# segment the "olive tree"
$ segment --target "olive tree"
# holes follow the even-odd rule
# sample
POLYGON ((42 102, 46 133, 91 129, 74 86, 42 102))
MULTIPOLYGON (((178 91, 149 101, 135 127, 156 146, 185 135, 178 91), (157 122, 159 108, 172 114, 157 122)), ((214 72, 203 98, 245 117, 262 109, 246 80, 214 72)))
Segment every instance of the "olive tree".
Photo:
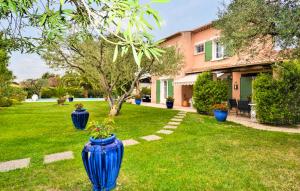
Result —
MULTIPOLYGON (((149 55, 142 58, 139 65, 136 64, 134 57, 135 54, 130 51, 124 53, 117 57, 115 52, 120 51, 121 47, 117 47, 103 39, 96 39, 88 35, 83 35, 77 34, 71 36, 64 41, 60 41, 54 44, 49 45, 47 51, 42 55, 48 65, 52 67, 58 67, 75 70, 86 77, 93 85, 101 89, 105 94, 107 96, 110 108, 110 115, 118 115, 125 100, 131 97, 131 95, 137 83, 143 75, 149 74, 152 75, 171 75, 175 74, 180 70, 182 62, 182 57, 174 47, 160 49, 154 48, 164 54, 159 60, 149 55)), ((113 42, 115 37, 105 37, 113 42)))

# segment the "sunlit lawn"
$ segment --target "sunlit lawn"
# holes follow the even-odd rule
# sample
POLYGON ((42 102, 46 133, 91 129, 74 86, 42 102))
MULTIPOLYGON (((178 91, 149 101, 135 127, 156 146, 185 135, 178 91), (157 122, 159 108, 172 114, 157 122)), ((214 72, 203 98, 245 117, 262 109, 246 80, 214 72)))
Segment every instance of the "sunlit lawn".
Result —
MULTIPOLYGON (((116 120, 118 127, 116 134, 121 139, 133 138, 141 142, 141 144, 125 148, 125 153, 117 190, 253 190, 300 190, 300 135, 260 131, 243 127, 232 123, 218 123, 213 118, 196 114, 188 114, 184 121, 172 135, 161 135, 163 140, 152 142, 146 142, 137 138, 146 135, 153 134, 164 126, 177 111, 153 108, 125 104, 122 113, 116 120)), ((31 157, 31 163, 30 168, 0 173, 0 190, 47 190, 52 191, 63 190, 74 190, 83 191, 92 190, 81 161, 81 149, 88 139, 87 132, 75 130, 72 126, 70 115, 74 104, 59 106, 53 103, 28 103, 8 108, 0 108, 0 162, 10 160, 31 157), (47 154, 72 150, 75 155, 75 160, 62 161, 47 165, 43 165, 43 156, 47 154)), ((108 110, 106 102, 85 102, 85 106, 91 114, 91 119, 100 120, 106 116, 108 110)))

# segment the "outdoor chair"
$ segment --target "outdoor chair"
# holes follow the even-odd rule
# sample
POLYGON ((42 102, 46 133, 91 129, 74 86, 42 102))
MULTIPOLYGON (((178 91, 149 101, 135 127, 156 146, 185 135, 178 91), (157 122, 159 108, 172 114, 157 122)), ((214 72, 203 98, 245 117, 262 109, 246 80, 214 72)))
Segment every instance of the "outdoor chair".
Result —
POLYGON ((249 104, 250 102, 245 100, 242 100, 238 101, 238 109, 240 113, 246 113, 250 115, 251 108, 249 104))
POLYGON ((234 110, 236 113, 237 115, 238 109, 238 105, 236 99, 229 99, 228 101, 229 111, 234 110))

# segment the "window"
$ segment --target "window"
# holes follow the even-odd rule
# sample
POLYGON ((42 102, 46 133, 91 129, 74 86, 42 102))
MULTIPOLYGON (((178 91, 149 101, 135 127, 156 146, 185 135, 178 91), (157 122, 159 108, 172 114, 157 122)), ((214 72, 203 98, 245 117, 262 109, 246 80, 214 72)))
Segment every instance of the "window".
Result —
POLYGON ((222 44, 220 43, 222 42, 216 41, 214 43, 214 59, 223 59, 224 55, 224 48, 222 44))
POLYGON ((200 43, 200 44, 195 45, 195 52, 194 50, 195 55, 198 54, 204 53, 204 43, 200 43))

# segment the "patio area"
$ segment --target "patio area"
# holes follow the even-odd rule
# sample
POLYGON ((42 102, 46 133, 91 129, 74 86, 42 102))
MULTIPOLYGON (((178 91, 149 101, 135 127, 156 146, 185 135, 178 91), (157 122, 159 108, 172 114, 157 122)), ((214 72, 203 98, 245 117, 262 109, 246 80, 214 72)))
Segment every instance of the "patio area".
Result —
MULTIPOLYGON (((237 115, 230 113, 230 114, 227 118, 228 122, 229 121, 243 125, 247 127, 261 130, 278 132, 295 133, 300 133, 300 125, 297 125, 299 126, 293 128, 289 127, 285 127, 281 126, 280 127, 276 126, 277 127, 258 123, 253 121, 248 117, 237 115)), ((184 111, 188 112, 197 113, 196 109, 189 107, 174 106, 174 110, 184 111)), ((145 106, 160 108, 165 108, 167 107, 163 104, 147 103, 145 103, 143 101, 142 105, 145 106)))

